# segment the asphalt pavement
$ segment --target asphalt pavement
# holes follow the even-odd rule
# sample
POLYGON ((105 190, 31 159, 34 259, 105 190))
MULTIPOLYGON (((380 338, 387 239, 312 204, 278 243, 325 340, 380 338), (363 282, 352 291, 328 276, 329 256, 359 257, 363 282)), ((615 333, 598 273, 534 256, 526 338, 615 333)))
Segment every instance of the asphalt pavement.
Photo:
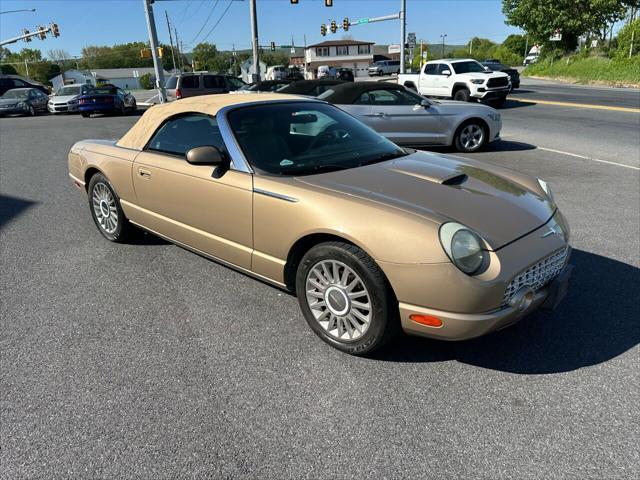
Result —
POLYGON ((538 313, 512 327, 473 341, 450 343, 403 337, 373 358, 348 357, 323 343, 306 326, 294 297, 147 234, 125 246, 104 241, 91 220, 86 199, 67 179, 66 155, 73 142, 87 138, 118 138, 137 118, 71 116, 0 119, 0 479, 31 478, 331 478, 618 479, 637 478, 640 461, 639 366, 640 316, 640 173, 638 169, 640 113, 513 103, 503 110, 504 140, 470 156, 521 170, 549 181, 572 229, 574 276, 570 294, 554 313, 538 313))

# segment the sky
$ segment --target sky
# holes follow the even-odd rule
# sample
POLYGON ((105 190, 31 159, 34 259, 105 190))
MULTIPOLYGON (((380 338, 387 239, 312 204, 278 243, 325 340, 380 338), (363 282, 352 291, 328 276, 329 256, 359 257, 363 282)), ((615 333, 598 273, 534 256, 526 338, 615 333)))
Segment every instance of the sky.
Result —
MULTIPOLYGON (((23 27, 33 31, 38 26, 55 22, 59 25, 61 37, 43 40, 35 39, 29 43, 20 42, 6 46, 13 51, 26 47, 40 48, 45 56, 50 49, 62 49, 74 56, 80 56, 82 47, 89 45, 110 45, 135 41, 148 41, 148 35, 142 0, 0 0, 0 11, 35 8, 37 12, 8 13, 0 14, 0 39, 7 39, 21 34, 23 27)), ((400 0, 335 0, 330 8, 324 6, 324 0, 299 0, 298 5, 291 5, 289 0, 257 0, 259 40, 261 45, 269 45, 272 40, 278 45, 290 45, 292 37, 296 46, 304 45, 305 34, 307 44, 342 38, 342 30, 324 37, 320 36, 320 23, 329 23, 334 18, 340 25, 346 16, 352 21, 397 13, 400 8, 400 0)), ((200 41, 214 43, 221 50, 250 48, 249 0, 157 0, 153 5, 159 40, 165 43, 169 42, 165 11, 175 26, 187 52, 200 41)), ((441 42, 440 35, 445 33, 447 44, 465 44, 473 37, 481 37, 500 42, 511 33, 519 33, 518 29, 505 25, 500 0, 407 0, 407 32, 415 32, 417 37, 431 43, 441 42)), ((351 27, 349 33, 354 39, 372 41, 379 44, 399 43, 400 27, 398 20, 351 27)))

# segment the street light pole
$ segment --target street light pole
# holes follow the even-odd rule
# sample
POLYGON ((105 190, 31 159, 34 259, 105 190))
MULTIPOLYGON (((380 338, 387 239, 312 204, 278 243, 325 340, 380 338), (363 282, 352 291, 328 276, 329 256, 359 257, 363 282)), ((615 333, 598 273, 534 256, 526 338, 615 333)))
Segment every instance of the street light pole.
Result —
POLYGON ((447 36, 447 34, 443 34, 441 35, 440 35, 442 39, 442 57, 444 60, 445 56, 445 39, 447 36))
POLYGON ((260 81, 259 54, 258 32, 257 17, 256 4, 256 0, 250 0, 250 17, 251 21, 252 41, 252 49, 254 74, 252 76, 252 81, 256 82, 260 81))
POLYGON ((158 44, 157 33, 153 13, 152 4, 154 0, 142 0, 144 6, 149 35, 151 51, 156 75, 156 87, 159 92, 160 103, 166 103, 166 95, 164 85, 164 80, 162 59, 158 56, 158 44))
POLYGON ((406 0, 401 0, 400 20, 401 36, 400 51, 401 49, 400 68, 400 72, 405 74, 405 50, 406 28, 406 0))

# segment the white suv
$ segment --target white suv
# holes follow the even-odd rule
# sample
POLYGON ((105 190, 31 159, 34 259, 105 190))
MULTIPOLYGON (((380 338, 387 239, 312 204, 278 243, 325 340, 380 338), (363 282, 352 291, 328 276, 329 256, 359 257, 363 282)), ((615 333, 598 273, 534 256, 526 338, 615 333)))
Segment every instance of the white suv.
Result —
POLYGON ((511 88, 511 83, 509 75, 503 72, 491 71, 475 60, 471 59, 462 59, 460 60, 439 60, 427 62, 419 74, 411 74, 399 75, 397 83, 418 91, 422 95, 433 97, 452 98, 459 101, 470 101, 474 99, 491 101, 496 104, 500 105, 504 103, 511 88))

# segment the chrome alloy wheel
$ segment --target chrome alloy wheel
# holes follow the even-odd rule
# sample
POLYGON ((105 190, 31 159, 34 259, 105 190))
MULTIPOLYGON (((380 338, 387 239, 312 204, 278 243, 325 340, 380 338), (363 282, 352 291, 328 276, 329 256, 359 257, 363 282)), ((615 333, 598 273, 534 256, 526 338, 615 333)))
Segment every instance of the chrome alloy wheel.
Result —
POLYGON ((482 144, 484 140, 484 131, 481 127, 476 124, 469 124, 463 128, 460 134, 460 140, 463 147, 467 150, 473 150, 479 148, 482 144))
POLYGON ((118 214, 114 197, 108 187, 103 183, 96 183, 93 189, 92 200, 92 204, 95 216, 101 228, 108 234, 113 234, 116 230, 118 226, 118 214))
POLYGON ((351 341, 359 339, 368 330, 372 316, 372 307, 369 293, 360 277, 349 267, 341 262, 333 260, 322 260, 314 265, 309 271, 306 280, 306 299, 310 310, 316 320, 325 331, 332 337, 341 341, 351 341))

